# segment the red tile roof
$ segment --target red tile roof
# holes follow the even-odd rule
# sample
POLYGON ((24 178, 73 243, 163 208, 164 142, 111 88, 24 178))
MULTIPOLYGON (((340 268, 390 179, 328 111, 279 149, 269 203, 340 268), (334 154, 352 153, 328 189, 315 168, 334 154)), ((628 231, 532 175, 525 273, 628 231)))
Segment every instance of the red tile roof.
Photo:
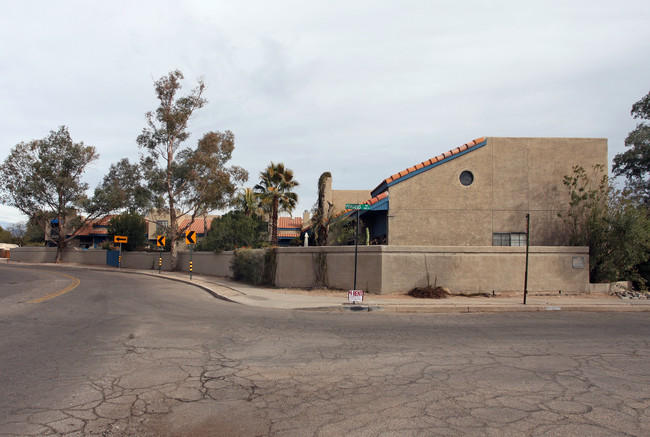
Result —
POLYGON ((372 198, 364 202, 364 204, 374 205, 375 204, 381 200, 386 199, 384 198, 388 197, 388 192, 384 192, 379 195, 372 198))
POLYGON ((90 222, 83 227, 76 235, 79 236, 103 235, 107 235, 107 229, 109 222, 111 218, 115 217, 115 215, 108 215, 90 222))
POLYGON ((439 155, 393 175, 381 182, 372 192, 374 194, 377 190, 381 188, 385 189, 389 185, 410 174, 435 164, 456 155, 469 150, 485 142, 485 137, 480 137, 482 138, 475 139, 456 148, 439 155))
POLYGON ((299 231, 302 227, 302 217, 298 217, 294 218, 290 217, 278 217, 278 229, 296 229, 299 231))
MULTIPOLYGON (((203 218, 196 218, 191 223, 187 229, 187 231, 194 231, 198 234, 205 234, 204 223, 203 218)), ((182 221, 179 228, 184 228, 189 222, 190 224, 191 219, 187 218, 182 221)), ((207 219, 207 230, 210 231, 212 219, 207 219)))

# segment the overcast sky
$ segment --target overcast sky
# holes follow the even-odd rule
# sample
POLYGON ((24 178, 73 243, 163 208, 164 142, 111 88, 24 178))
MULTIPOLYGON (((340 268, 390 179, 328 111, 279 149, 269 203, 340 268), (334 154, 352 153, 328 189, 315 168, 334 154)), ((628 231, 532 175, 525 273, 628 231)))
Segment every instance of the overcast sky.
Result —
MULTIPOLYGON (((260 171, 272 161, 286 163, 300 183, 297 216, 315 204, 317 179, 324 170, 332 172, 334 189, 372 189, 386 177, 480 136, 608 137, 610 158, 624 150, 623 140, 636 123, 630 116, 631 105, 650 91, 650 4, 649 0, 475 1, 460 0, 232 1, 0 1, 0 158, 2 162, 17 143, 43 138, 62 125, 67 125, 74 140, 95 146, 101 156, 84 175, 94 189, 112 164, 125 156, 137 162, 139 153, 135 140, 145 125, 144 113, 157 107, 152 82, 176 68, 184 72, 186 92, 203 76, 209 102, 193 119, 189 144, 193 146, 205 132, 231 130, 237 138, 232 162, 250 172, 249 187, 257 183, 260 171)), ((0 224, 27 220, 17 210, 0 205, 0 224)))

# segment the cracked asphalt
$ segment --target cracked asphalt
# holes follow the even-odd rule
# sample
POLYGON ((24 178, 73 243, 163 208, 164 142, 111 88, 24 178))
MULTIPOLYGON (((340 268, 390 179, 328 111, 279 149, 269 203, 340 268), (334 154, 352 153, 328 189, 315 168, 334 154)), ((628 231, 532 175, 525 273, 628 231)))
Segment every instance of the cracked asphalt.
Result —
POLYGON ((0 436, 425 436, 438 435, 631 436, 650 435, 650 318, 647 313, 579 313, 423 314, 331 313, 252 308, 218 300, 199 289, 183 283, 120 273, 69 269, 64 272, 81 280, 78 287, 40 304, 27 302, 70 285, 70 279, 58 274, 55 267, 1 267, 0 302, 0 436))

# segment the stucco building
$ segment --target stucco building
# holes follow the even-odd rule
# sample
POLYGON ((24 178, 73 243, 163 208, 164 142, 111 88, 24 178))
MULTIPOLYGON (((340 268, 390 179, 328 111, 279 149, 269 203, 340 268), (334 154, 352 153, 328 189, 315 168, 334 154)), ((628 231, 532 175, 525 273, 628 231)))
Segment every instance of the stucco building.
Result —
MULTIPOLYGON (((370 229, 373 243, 401 246, 510 246, 525 245, 526 214, 530 214, 530 243, 534 246, 561 246, 567 244, 559 214, 568 208, 569 193, 563 182, 564 176, 572 174, 575 166, 591 169, 597 164, 607 167, 607 140, 587 138, 510 138, 490 137, 477 139, 397 173, 382 181, 369 194, 369 199, 364 202, 371 205, 371 210, 361 212, 361 219, 370 229)), ((353 203, 344 193, 353 193, 358 198, 358 192, 332 190, 330 201, 338 211, 345 207, 344 202, 353 203)))

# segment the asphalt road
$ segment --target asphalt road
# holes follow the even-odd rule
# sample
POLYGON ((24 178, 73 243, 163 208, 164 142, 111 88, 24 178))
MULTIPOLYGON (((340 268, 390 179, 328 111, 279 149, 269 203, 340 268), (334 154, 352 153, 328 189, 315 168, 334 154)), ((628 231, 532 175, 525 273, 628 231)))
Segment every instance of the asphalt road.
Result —
POLYGON ((271 435, 276 436, 584 435, 597 436, 650 435, 650 316, 646 313, 571 313, 435 314, 330 313, 257 309, 220 301, 199 289, 183 283, 119 272, 0 265, 0 435, 231 436, 271 435))

